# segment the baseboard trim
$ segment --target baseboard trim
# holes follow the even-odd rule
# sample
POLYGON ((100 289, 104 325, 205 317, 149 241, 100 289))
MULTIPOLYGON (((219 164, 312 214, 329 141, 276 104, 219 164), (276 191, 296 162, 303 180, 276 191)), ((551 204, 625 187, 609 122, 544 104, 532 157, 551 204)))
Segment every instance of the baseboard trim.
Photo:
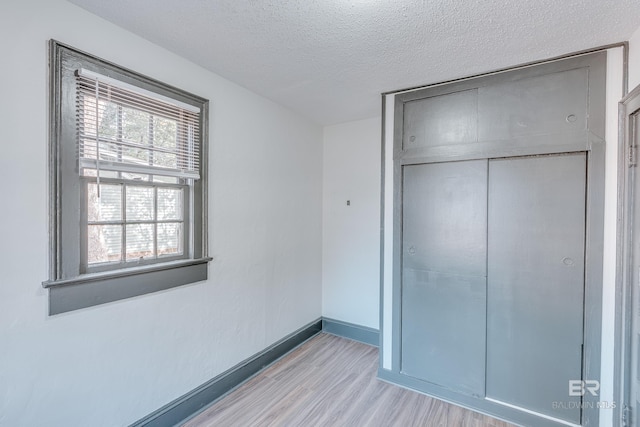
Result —
POLYGON ((375 329, 329 318, 322 317, 296 331, 260 352, 222 373, 198 387, 134 423, 129 427, 159 427, 176 426, 195 416, 212 403, 238 386, 264 368, 320 332, 324 332, 377 347, 379 343, 379 331, 375 329))
POLYGON ((370 345, 378 347, 379 345, 379 330, 359 325, 324 317, 322 319, 322 331, 327 333, 357 341, 370 345))
POLYGON ((238 386, 261 370, 293 349, 318 333, 322 330, 323 320, 319 319, 296 331, 267 348, 217 376, 191 391, 134 423, 129 427, 161 427, 174 426, 183 422, 190 418, 219 398, 238 386))

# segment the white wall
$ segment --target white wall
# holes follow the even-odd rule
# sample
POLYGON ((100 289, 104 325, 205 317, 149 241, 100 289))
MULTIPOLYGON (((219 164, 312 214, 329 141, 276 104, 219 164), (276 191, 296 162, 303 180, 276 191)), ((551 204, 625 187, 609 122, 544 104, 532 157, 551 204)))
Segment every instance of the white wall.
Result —
POLYGON ((380 117, 324 127, 323 179, 323 316, 377 329, 379 325, 380 265, 380 209, 381 159, 380 117))
POLYGON ((638 28, 631 37, 629 41, 629 90, 633 90, 636 86, 640 85, 640 28, 638 28))
POLYGON ((171 401, 321 315, 322 128, 167 51, 61 0, 3 0, 0 4, 0 38, 5 41, 0 72, 0 137, 3 153, 0 157, 0 193, 3 197, 0 222, 0 426, 125 426, 171 401), (48 277, 47 194, 47 41, 50 37, 211 100, 209 253, 215 258, 209 267, 209 281, 52 317, 47 317, 47 294, 40 283, 48 277))
POLYGON ((393 267, 393 238, 396 232, 394 228, 394 190, 395 186, 394 177, 394 165, 393 154, 395 102, 395 95, 386 95, 384 98, 385 106, 383 119, 385 124, 384 143, 384 190, 383 195, 384 199, 383 250, 383 256, 382 297, 380 302, 382 309, 381 332, 381 350, 380 355, 382 368, 390 370, 393 366, 392 354, 393 350, 393 278, 394 274, 393 267))
MULTIPOLYGON (((615 306, 617 229, 618 145, 618 103, 623 96, 623 77, 624 69, 622 48, 608 49, 607 56, 606 97, 606 132, 605 139, 606 143, 605 160, 605 199, 603 257, 603 267, 602 326, 601 371, 600 398, 602 402, 613 402, 614 388, 614 364, 615 306)), ((613 425, 613 409, 601 409, 600 427, 608 427, 613 425)))

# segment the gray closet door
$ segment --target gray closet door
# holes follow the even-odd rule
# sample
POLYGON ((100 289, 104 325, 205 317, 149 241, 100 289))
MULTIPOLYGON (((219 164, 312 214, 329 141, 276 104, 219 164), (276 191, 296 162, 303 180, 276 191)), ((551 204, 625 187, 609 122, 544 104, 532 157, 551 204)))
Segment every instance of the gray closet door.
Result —
POLYGON ((486 397, 580 425, 580 397, 569 396, 569 380, 582 380, 581 369, 583 334, 586 154, 577 154, 503 159, 489 161, 487 332, 487 366, 486 397))
POLYGON ((467 394, 484 396, 486 297, 486 230, 487 198, 487 160, 455 162, 404 166, 403 211, 402 297, 402 332, 401 369, 403 373, 467 394))

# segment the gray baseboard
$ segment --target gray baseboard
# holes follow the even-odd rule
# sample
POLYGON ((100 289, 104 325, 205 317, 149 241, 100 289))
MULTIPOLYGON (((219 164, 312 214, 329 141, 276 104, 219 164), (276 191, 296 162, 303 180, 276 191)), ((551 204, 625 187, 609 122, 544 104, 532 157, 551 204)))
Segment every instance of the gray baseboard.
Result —
POLYGON ((322 319, 322 331, 331 334, 378 347, 379 345, 379 331, 376 329, 328 318, 324 317, 322 319))
POLYGON ((374 346, 379 346, 379 330, 328 318, 321 318, 305 326, 262 351, 217 376, 191 391, 134 423, 129 427, 162 427, 175 426, 196 415, 209 405, 235 388, 267 366, 321 331, 374 346))
POLYGON ((296 347, 321 331, 322 325, 322 320, 318 319, 286 337, 250 358, 231 368, 177 399, 134 423, 129 427, 161 427, 174 426, 183 422, 199 412, 210 404, 236 387, 271 363, 283 356, 296 347))

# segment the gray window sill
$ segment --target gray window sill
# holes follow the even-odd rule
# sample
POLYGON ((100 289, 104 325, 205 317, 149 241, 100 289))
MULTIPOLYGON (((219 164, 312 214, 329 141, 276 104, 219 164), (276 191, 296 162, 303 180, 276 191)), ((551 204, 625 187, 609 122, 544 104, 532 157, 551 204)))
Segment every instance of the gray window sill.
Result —
POLYGON ((115 271, 87 274, 68 279, 43 282, 42 286, 49 289, 49 314, 53 315, 159 291, 207 279, 207 264, 212 258, 182 260, 140 267, 129 268, 115 271))

